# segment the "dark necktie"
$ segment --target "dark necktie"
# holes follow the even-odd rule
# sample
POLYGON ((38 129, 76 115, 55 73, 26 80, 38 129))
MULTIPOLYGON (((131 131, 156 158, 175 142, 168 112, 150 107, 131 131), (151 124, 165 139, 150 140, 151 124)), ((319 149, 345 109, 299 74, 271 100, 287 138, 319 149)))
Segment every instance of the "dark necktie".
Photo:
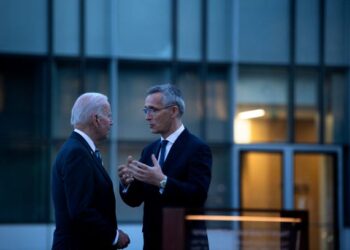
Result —
POLYGON ((167 140, 163 140, 162 142, 161 140, 161 145, 160 156, 159 163, 161 167, 163 166, 165 159, 166 146, 168 142, 167 140))
POLYGON ((97 148, 94 153, 95 153, 96 158, 98 159, 101 164, 102 165, 103 165, 102 158, 99 150, 97 148))

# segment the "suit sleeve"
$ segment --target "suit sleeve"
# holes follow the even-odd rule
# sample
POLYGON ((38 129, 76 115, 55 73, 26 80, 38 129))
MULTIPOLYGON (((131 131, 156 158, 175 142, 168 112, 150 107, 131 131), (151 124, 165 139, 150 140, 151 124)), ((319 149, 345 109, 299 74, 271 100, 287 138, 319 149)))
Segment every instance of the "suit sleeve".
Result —
POLYGON ((196 206, 203 205, 207 198, 207 195, 211 179, 211 174, 212 156, 210 148, 205 144, 199 144, 193 152, 191 153, 186 166, 187 175, 186 179, 181 180, 168 176, 167 184, 165 189, 163 193, 163 198, 167 204, 172 204, 172 201, 176 201, 181 205, 190 207, 191 206, 196 206))
MULTIPOLYGON (((119 187, 119 192, 122 199, 126 204, 132 207, 137 207, 141 205, 144 201, 144 184, 138 180, 134 180, 126 190, 125 187, 120 184, 119 187)), ((140 161, 143 162, 144 154, 144 149, 141 154, 141 158, 140 161)))
POLYGON ((68 206, 69 214, 73 221, 74 226, 78 226, 87 231, 94 232, 96 237, 100 238, 104 242, 108 242, 112 243, 114 241, 116 234, 116 226, 109 218, 105 218, 96 208, 94 204, 96 191, 96 184, 94 178, 94 165, 90 156, 84 152, 77 150, 76 152, 72 152, 68 156, 62 175, 67 199, 66 201, 68 206))
POLYGON ((126 204, 132 207, 137 207, 141 205, 144 200, 143 195, 143 183, 139 182, 141 181, 134 180, 134 182, 130 184, 130 185, 126 190, 125 187, 120 184, 119 187, 119 192, 122 199, 126 204))

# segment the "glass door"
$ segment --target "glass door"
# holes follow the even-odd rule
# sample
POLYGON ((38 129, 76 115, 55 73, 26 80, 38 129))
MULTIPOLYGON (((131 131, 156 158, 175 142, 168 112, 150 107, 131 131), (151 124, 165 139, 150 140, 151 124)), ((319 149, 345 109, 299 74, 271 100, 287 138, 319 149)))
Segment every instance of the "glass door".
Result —
POLYGON ((307 210, 309 213, 309 245, 310 249, 329 250, 336 249, 335 238, 335 207, 336 201, 335 178, 335 156, 330 154, 310 153, 296 153, 294 156, 294 205, 295 209, 307 210))
MULTIPOLYGON (((299 145, 249 145, 243 146, 238 146, 238 164, 239 188, 238 196, 239 206, 243 209, 278 209, 307 210, 309 214, 309 249, 317 249, 324 250, 338 249, 339 245, 338 238, 338 220, 341 215, 337 205, 339 201, 338 187, 341 180, 337 170, 341 165, 341 156, 339 148, 315 145, 311 147, 299 145)), ((250 225, 241 225, 246 228, 250 225)))

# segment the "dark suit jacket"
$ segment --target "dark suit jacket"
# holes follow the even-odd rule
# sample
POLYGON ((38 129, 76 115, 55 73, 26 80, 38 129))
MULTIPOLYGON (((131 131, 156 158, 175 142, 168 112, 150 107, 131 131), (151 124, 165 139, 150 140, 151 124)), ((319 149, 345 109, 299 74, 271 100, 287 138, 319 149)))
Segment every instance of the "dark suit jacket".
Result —
POLYGON ((78 133, 73 132, 70 137, 61 148, 54 163, 52 175, 52 193, 55 211, 56 228, 54 234, 53 245, 52 249, 57 250, 78 250, 87 249, 102 250, 113 249, 112 244, 116 236, 117 224, 115 209, 115 198, 113 189, 113 185, 107 173, 100 162, 96 158, 87 142, 78 133))
MULTIPOLYGON (((164 173, 168 177, 166 187, 161 195, 158 187, 150 185, 137 181, 133 182, 126 193, 122 193, 123 187, 120 187, 120 194, 124 202, 130 206, 138 206, 144 203, 143 231, 144 235, 144 249, 150 249, 154 250, 161 249, 162 229, 162 209, 165 207, 176 207, 199 208, 203 207, 206 200, 211 178, 211 173, 212 155, 209 147, 199 139, 190 133, 186 128, 177 139, 170 150, 162 168, 164 173)), ((158 155, 160 144, 160 139, 143 148, 140 161, 150 166, 153 165, 151 158, 152 154, 158 155)))

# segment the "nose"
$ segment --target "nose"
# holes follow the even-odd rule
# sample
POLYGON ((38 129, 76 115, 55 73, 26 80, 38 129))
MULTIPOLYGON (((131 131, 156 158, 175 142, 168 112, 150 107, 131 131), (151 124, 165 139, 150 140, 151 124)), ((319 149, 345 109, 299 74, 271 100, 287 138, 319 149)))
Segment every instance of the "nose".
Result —
POLYGON ((152 118, 152 114, 151 116, 150 112, 148 112, 145 114, 145 118, 146 120, 150 120, 152 118))

